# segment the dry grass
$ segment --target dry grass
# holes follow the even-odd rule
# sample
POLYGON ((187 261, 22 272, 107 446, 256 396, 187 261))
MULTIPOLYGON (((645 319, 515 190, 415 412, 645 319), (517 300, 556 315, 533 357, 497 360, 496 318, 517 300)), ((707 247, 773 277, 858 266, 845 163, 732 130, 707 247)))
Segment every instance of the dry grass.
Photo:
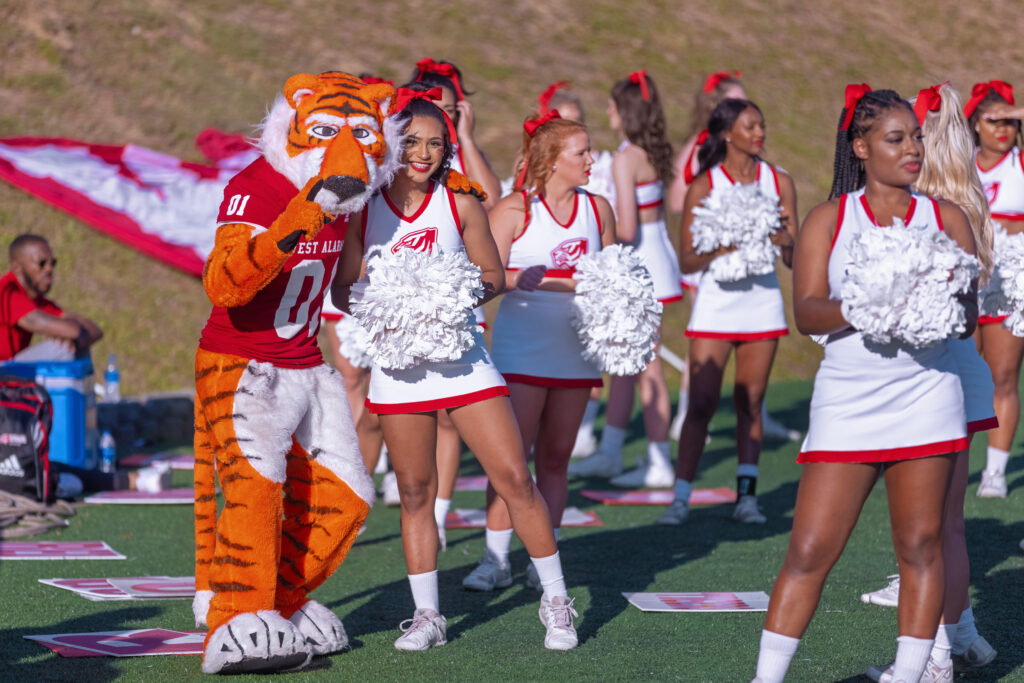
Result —
MULTIPOLYGON (((63 136, 108 143, 133 143, 196 160, 192 139, 205 126, 244 131, 261 119, 266 106, 290 73, 331 69, 375 72, 402 82, 417 59, 425 55, 453 60, 465 70, 479 118, 477 136, 498 169, 507 175, 519 141, 518 126, 537 94, 551 80, 569 78, 584 98, 596 147, 616 146, 603 115, 610 84, 636 68, 647 68, 663 92, 673 140, 681 142, 687 130, 692 94, 706 72, 723 68, 741 69, 750 95, 763 107, 770 127, 769 158, 789 170, 797 182, 804 212, 824 196, 830 180, 831 151, 843 84, 860 80, 913 95, 918 88, 948 79, 964 91, 975 81, 996 77, 1022 83, 1024 21, 1014 0, 967 3, 945 0, 928 3, 728 0, 657 1, 642 3, 522 0, 498 4, 478 1, 353 3, 265 0, 258 2, 145 0, 8 0, 0 5, 0 136, 32 135, 63 136)), ((55 293, 59 301, 96 318, 109 332, 97 352, 118 351, 129 391, 175 388, 190 384, 192 352, 208 307, 197 281, 142 257, 8 186, 0 187, 0 242, 28 228, 52 238, 62 262, 55 293)), ((806 377, 812 373, 819 353, 811 343, 795 334, 781 343, 776 377, 806 377)), ((685 308, 678 306, 667 315, 667 344, 681 350, 685 308)))

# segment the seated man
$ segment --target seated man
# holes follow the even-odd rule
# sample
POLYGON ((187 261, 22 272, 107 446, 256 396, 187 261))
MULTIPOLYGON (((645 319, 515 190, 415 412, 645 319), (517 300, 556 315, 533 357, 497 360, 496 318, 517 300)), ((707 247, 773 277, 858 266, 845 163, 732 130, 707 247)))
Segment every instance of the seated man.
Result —
POLYGON ((90 346, 102 337, 102 331, 95 323, 82 316, 64 311, 45 296, 51 288, 56 261, 46 240, 40 236, 26 233, 15 238, 9 246, 10 271, 0 277, 0 361, 12 359, 22 361, 67 361, 85 353, 90 346), (33 334, 38 334, 46 338, 41 342, 29 347, 33 334))

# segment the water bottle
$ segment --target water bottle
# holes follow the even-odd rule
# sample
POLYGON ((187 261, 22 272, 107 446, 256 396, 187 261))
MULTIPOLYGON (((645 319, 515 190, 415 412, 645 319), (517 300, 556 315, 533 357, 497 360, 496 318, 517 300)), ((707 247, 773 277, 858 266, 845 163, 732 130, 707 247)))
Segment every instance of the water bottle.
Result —
POLYGON ((116 469, 116 444, 114 438, 109 430, 104 430, 100 439, 100 471, 104 473, 114 473, 116 469))
POLYGON ((103 402, 108 403, 118 402, 121 400, 119 380, 119 372, 115 354, 110 354, 104 376, 104 391, 103 402))

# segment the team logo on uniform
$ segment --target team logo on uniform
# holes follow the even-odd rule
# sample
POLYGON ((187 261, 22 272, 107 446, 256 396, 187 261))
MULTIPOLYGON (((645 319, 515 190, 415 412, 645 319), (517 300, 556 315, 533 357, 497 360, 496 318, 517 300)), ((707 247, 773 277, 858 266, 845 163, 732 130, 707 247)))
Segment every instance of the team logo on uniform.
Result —
POLYGON ((984 191, 988 202, 990 206, 995 202, 1000 186, 1000 182, 996 181, 984 184, 984 191))
POLYGON ((585 237, 566 240, 559 244, 550 252, 552 261, 556 269, 569 269, 574 267, 582 256, 586 255, 588 250, 588 241, 585 237))
POLYGON ((28 439, 27 435, 19 433, 4 433, 0 435, 0 445, 12 445, 16 446, 25 445, 28 443, 28 439))
POLYGON ((415 231, 408 234, 394 244, 391 248, 392 254, 397 254, 400 249, 410 249, 414 251, 423 252, 432 255, 438 238, 438 228, 432 227, 415 231))

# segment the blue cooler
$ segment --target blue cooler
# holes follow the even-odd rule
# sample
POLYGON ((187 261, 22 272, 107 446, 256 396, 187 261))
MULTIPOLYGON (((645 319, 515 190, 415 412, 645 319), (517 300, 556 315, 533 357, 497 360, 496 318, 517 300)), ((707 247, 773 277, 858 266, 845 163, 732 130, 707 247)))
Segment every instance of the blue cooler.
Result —
POLYGON ((51 460, 86 470, 95 470, 98 465, 98 450, 97 417, 93 368, 90 358, 66 362, 7 362, 0 364, 0 374, 8 374, 33 379, 47 390, 52 399, 53 417, 49 454, 51 460))

